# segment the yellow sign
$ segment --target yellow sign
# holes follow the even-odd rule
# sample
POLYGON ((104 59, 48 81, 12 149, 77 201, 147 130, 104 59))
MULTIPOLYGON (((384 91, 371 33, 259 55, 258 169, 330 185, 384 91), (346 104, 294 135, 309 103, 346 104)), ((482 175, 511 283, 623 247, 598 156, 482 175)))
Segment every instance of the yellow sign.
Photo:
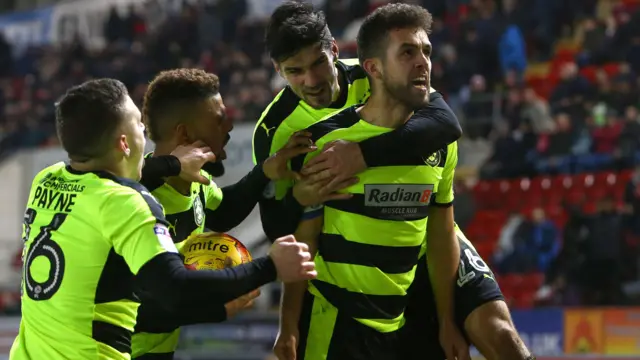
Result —
POLYGON ((579 309, 565 310, 564 315, 564 325, 565 353, 570 354, 603 354, 604 336, 603 332, 604 324, 604 315, 602 310, 579 309))
POLYGON ((604 315, 604 349, 606 354, 615 355, 640 355, 640 308, 623 308, 617 309, 605 310, 604 315))

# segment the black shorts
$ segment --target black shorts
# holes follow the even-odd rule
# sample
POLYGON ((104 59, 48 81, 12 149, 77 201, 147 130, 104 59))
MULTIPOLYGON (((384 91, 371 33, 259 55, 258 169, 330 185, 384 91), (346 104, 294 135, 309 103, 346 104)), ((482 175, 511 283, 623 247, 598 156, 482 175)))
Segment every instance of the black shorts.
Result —
MULTIPOLYGON (((425 257, 421 257, 417 267, 415 279, 409 290, 408 304, 405 312, 406 324, 400 331, 399 348, 402 359, 439 360, 445 358, 444 353, 439 344, 437 313, 434 296, 431 286, 425 257)), ((459 238, 461 254, 460 264, 454 296, 455 305, 454 314, 456 323, 468 341, 464 328, 464 323, 469 314, 482 305, 495 300, 505 300, 492 272, 484 261, 470 244, 459 238)))
POLYGON ((398 332, 382 333, 355 320, 351 317, 342 313, 328 302, 307 292, 304 299, 299 325, 299 341, 297 349, 297 360, 398 360, 397 340, 398 332))

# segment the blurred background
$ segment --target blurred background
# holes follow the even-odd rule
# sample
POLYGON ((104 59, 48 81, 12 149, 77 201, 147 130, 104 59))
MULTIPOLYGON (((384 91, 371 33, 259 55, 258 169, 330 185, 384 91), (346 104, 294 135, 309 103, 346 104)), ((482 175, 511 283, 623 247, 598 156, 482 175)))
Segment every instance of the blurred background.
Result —
MULTIPOLYGON (((640 0, 413 0, 434 14, 432 86, 441 91, 458 115, 465 133, 460 143, 460 161, 456 176, 456 220, 495 272, 523 338, 540 359, 571 358, 640 358, 640 306, 640 242, 640 0)), ((53 102, 68 87, 95 77, 114 77, 126 83, 135 101, 141 101, 147 83, 160 70, 181 67, 198 67, 219 75, 229 116, 235 120, 224 176, 216 181, 221 185, 232 184, 251 169, 251 138, 254 124, 274 95, 285 85, 273 70, 262 44, 266 19, 281 0, 75 0, 4 0, 0 1, 0 219, 0 359, 5 358, 17 332, 20 314, 19 293, 22 215, 32 177, 43 167, 65 159, 54 134, 53 102)), ((266 287, 255 310, 223 325, 189 327, 183 331, 180 359, 267 359, 277 328, 278 285, 266 287)), ((355 57, 355 36, 364 16, 387 0, 313 0, 325 12, 343 58, 355 57)), ((266 249, 258 215, 254 214, 233 232, 257 254, 266 249)))

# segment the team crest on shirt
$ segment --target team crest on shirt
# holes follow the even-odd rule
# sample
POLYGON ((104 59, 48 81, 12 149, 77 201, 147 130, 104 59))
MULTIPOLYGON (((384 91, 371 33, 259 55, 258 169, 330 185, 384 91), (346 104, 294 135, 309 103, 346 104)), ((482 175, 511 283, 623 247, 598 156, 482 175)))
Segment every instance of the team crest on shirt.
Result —
POLYGON ((199 196, 198 196, 194 198, 193 204, 194 218, 195 222, 198 227, 202 225, 205 217, 204 210, 202 203, 199 196))
POLYGON ((438 150, 425 160, 425 163, 430 166, 434 167, 438 165, 440 163, 441 159, 441 152, 438 150))

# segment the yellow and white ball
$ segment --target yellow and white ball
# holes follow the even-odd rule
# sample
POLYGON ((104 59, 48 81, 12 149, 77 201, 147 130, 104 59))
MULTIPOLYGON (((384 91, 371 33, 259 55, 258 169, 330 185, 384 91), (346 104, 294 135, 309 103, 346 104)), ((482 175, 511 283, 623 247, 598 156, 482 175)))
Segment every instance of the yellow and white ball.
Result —
POLYGON ((186 267, 196 270, 208 269, 213 270, 225 268, 225 263, 230 266, 235 266, 252 261, 252 257, 247 248, 237 239, 227 234, 212 232, 192 235, 184 241, 181 247, 181 251, 185 258, 184 262, 186 267))

